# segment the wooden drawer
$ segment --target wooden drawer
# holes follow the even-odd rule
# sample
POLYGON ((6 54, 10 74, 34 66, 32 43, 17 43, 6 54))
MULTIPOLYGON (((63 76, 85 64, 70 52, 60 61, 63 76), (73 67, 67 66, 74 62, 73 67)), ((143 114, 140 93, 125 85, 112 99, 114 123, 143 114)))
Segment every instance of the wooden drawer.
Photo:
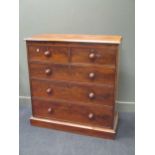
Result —
POLYGON ((90 105, 91 104, 110 105, 110 106, 114 104, 114 97, 113 93, 114 89, 113 86, 104 85, 106 86, 87 85, 72 83, 53 81, 37 80, 31 80, 31 89, 32 87, 31 93, 33 97, 36 97, 49 99, 62 100, 79 102, 90 105))
POLYGON ((113 85, 115 81, 115 68, 113 67, 102 66, 88 65, 83 65, 85 66, 79 65, 73 65, 47 64, 43 64, 31 63, 30 66, 30 73, 31 77, 42 78, 57 80, 63 80, 79 82, 84 82, 98 84, 102 84, 113 85))
POLYGON ((41 118, 49 119, 53 119, 66 121, 79 123, 84 124, 88 124, 92 126, 94 125, 99 126, 104 126, 109 127, 109 128, 113 126, 113 111, 111 107, 107 107, 101 108, 98 106, 78 105, 74 103, 66 102, 60 102, 43 100, 33 99, 32 105, 33 111, 33 116, 41 118))
POLYGON ((69 58, 68 53, 68 48, 66 47, 53 47, 49 46, 29 45, 28 48, 28 52, 29 60, 32 61, 43 61, 57 63, 68 63, 69 58))
POLYGON ((103 47, 101 48, 85 48, 79 47, 75 48, 71 48, 72 62, 75 63, 89 63, 93 64, 110 65, 115 65, 116 63, 117 47, 117 45, 103 45, 103 47))
POLYGON ((94 84, 100 84, 113 85, 115 82, 115 67, 100 66, 92 65, 72 65, 71 64, 70 69, 71 72, 69 77, 72 77, 68 80, 73 81, 84 82, 94 84))

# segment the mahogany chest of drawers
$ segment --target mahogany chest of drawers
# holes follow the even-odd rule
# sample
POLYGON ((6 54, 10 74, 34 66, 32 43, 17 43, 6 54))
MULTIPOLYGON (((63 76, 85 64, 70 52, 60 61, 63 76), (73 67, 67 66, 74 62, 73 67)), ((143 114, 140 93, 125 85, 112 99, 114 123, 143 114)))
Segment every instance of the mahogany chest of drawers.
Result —
POLYGON ((30 86, 31 90, 32 112, 32 117, 29 119, 32 125, 77 133, 104 138, 114 139, 116 133, 118 118, 118 114, 115 109, 116 104, 115 103, 117 90, 118 64, 119 47, 121 42, 121 36, 86 35, 78 35, 48 34, 43 34, 41 35, 37 35, 26 39, 28 60, 30 86))

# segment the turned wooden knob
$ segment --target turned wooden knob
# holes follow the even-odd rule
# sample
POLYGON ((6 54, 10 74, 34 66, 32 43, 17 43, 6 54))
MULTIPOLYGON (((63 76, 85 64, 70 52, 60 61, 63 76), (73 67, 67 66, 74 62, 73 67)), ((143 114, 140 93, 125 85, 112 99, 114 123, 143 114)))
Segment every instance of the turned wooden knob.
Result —
POLYGON ((52 108, 48 108, 48 113, 50 113, 54 110, 52 108))
POLYGON ((90 53, 89 56, 90 59, 94 59, 95 57, 95 53, 90 53))
POLYGON ((93 113, 89 113, 88 116, 89 119, 93 119, 94 118, 94 114, 93 113))
POLYGON ((47 90, 46 88, 46 93, 49 94, 53 91, 51 90, 53 89, 49 88, 47 90))
POLYGON ((89 98, 92 99, 95 97, 95 94, 92 92, 89 93, 89 98))
POLYGON ((41 50, 38 48, 37 47, 36 52, 39 52, 41 50))
POLYGON ((45 51, 44 54, 46 57, 49 57, 51 53, 49 52, 51 51, 45 51))
POLYGON ((47 68, 49 69, 45 69, 45 73, 46 75, 50 75, 51 73, 51 69, 47 68))
POLYGON ((91 79, 95 78, 95 74, 96 73, 92 72, 90 73, 89 74, 89 78, 91 79))

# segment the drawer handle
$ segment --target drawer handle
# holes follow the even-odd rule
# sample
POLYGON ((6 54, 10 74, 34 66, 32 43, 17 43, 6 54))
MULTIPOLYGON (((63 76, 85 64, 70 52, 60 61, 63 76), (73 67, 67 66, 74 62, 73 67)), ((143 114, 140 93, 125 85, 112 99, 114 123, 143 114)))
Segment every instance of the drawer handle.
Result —
POLYGON ((53 89, 49 88, 47 90, 46 88, 46 93, 49 94, 51 94, 52 90, 53 89))
POLYGON ((45 51, 44 54, 47 58, 48 57, 51 55, 50 51, 45 51))
POLYGON ((49 69, 45 69, 45 73, 46 75, 50 75, 52 73, 51 69, 47 68, 49 69))
POLYGON ((37 47, 36 52, 39 52, 41 50, 38 48, 37 47))
POLYGON ((95 53, 90 53, 89 56, 89 57, 92 61, 95 57, 95 53))
POLYGON ((48 113, 54 112, 53 111, 53 109, 52 108, 48 108, 48 113))
POLYGON ((95 97, 95 94, 92 92, 89 93, 89 98, 92 99, 95 97))
POLYGON ((90 79, 94 79, 95 78, 95 74, 96 73, 93 72, 89 73, 89 77, 90 79))
POLYGON ((89 113, 88 116, 89 119, 93 119, 94 118, 94 114, 93 113, 89 113))

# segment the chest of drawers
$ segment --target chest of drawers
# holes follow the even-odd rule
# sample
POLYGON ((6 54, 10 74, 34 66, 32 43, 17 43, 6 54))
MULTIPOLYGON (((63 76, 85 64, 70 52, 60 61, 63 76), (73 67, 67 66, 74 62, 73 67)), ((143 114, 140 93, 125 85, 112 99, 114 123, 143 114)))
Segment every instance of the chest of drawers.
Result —
POLYGON ((119 48, 121 41, 121 36, 86 35, 77 35, 49 34, 44 34, 40 35, 36 35, 26 39, 29 73, 30 86, 31 90, 32 112, 32 117, 29 119, 32 125, 77 133, 104 138, 114 139, 116 133, 118 118, 118 114, 115 109, 116 105, 115 103, 117 91, 118 67, 118 62, 119 48))

